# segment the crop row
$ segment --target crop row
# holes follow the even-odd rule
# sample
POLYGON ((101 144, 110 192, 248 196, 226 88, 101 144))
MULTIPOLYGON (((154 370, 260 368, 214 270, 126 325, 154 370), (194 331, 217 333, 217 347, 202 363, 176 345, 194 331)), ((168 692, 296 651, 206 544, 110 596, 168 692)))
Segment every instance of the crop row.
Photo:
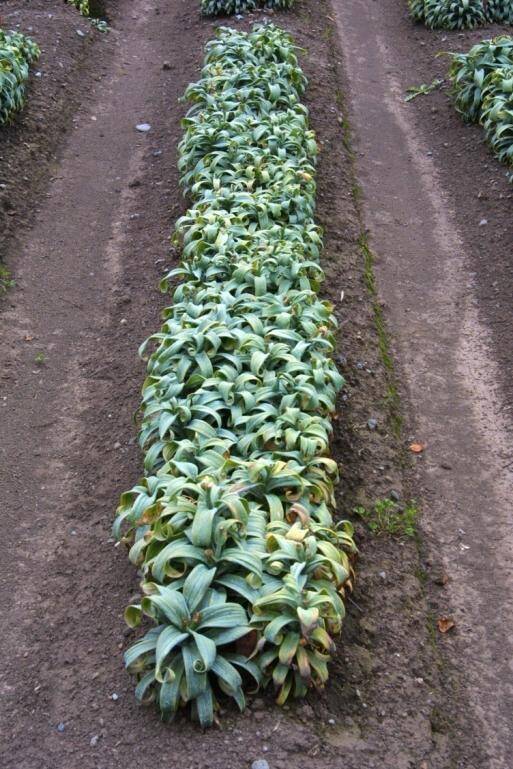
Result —
POLYGON ((275 684, 279 704, 327 681, 327 666, 344 614, 343 591, 350 584, 355 547, 350 523, 332 519, 337 463, 329 457, 330 420, 342 379, 332 360, 336 323, 331 306, 316 295, 324 275, 318 263, 322 235, 314 222, 316 141, 300 98, 306 85, 291 38, 274 25, 257 25, 250 34, 222 28, 208 45, 201 79, 187 88, 186 97, 193 103, 185 119, 179 160, 182 182, 194 205, 177 223, 176 238, 182 248, 182 263, 162 281, 166 291, 179 279, 161 329, 142 348, 152 347, 143 393, 140 443, 145 453, 145 476, 138 486, 122 496, 114 530, 130 547, 130 559, 142 571, 142 601, 127 608, 126 621, 135 627, 146 614, 156 625, 125 654, 126 665, 138 676, 137 697, 156 701, 166 719, 188 703, 203 726, 213 723, 218 693, 232 696, 242 710, 245 705, 243 690, 247 678, 257 685, 275 684))
POLYGON ((254 10, 258 8, 267 8, 277 10, 285 10, 289 9, 294 5, 296 0, 201 0, 201 9, 203 14, 208 15, 225 15, 238 14, 254 10))
POLYGON ((25 102, 26 86, 29 75, 29 65, 38 59, 40 52, 39 48, 31 39, 17 32, 8 33, 0 30, 0 125, 8 123, 14 114, 22 108, 25 102))
POLYGON ((513 0, 408 0, 411 15, 414 20, 424 22, 426 26, 432 29, 471 29, 489 23, 513 24, 513 0))
POLYGON ((482 123, 489 146, 501 161, 513 166, 513 36, 500 36, 474 45, 467 54, 452 53, 452 62, 449 72, 456 107, 465 120, 482 123))

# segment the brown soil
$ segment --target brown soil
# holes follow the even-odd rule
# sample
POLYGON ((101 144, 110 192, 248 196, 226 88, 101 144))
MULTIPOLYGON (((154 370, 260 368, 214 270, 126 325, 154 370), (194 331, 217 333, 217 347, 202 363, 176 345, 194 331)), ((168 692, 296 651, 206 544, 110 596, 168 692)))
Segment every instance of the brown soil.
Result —
POLYGON ((444 75, 447 64, 434 56, 439 49, 468 49, 475 40, 501 31, 497 28, 462 34, 433 34, 409 22, 403 5, 394 1, 350 0, 336 6, 339 32, 344 47, 357 152, 357 171, 363 187, 363 215, 376 256, 380 296, 387 304, 395 355, 400 368, 407 432, 428 446, 411 468, 412 492, 423 501, 424 576, 431 605, 433 633, 440 639, 446 695, 445 717, 454 767, 501 769, 511 766, 513 687, 511 664, 513 652, 511 547, 512 423, 511 416, 512 244, 511 191, 503 167, 490 156, 479 128, 462 124, 444 91, 404 104, 405 89, 444 75), (453 617, 455 628, 442 638, 433 621, 444 614, 453 617))
MULTIPOLYGON (((135 355, 139 343, 158 327, 162 298, 155 292, 160 277, 178 256, 167 247, 172 224, 185 208, 178 184, 176 154, 184 105, 177 103, 188 82, 198 77, 203 45, 216 27, 179 0, 119 1, 112 10, 112 30, 106 37, 91 32, 89 45, 72 30, 89 26, 61 2, 4 2, 3 15, 20 10, 24 28, 32 27, 45 52, 39 66, 49 91, 33 81, 30 104, 7 135, 11 168, 9 195, 16 211, 5 239, 6 260, 18 284, 3 300, 0 335, 2 432, 0 493, 4 511, 0 521, 2 641, 2 752, 6 769, 75 769, 159 766, 236 769, 265 756, 272 769, 338 767, 348 769, 449 767, 451 755, 446 705, 428 622, 416 544, 409 539, 373 538, 357 523, 360 549, 359 575, 328 689, 279 711, 270 694, 253 698, 246 715, 223 712, 220 727, 205 734, 181 718, 175 725, 161 725, 155 712, 135 705, 132 683, 122 668, 121 650, 130 642, 131 633, 123 628, 122 612, 138 582, 123 550, 116 548, 108 533, 119 493, 136 481, 142 467, 132 420, 145 370, 135 355), (36 179, 23 144, 35 142, 37 156, 49 158, 36 179), (66 92, 54 81, 59 57, 65 57, 66 92), (134 131, 140 121, 153 126, 146 136, 134 131), (72 123, 74 127, 63 141, 61 128, 72 123), (50 24, 41 9, 55 14, 50 24)), ((311 82, 307 100, 322 149, 319 171, 318 215, 326 230, 326 294, 333 299, 341 324, 339 362, 348 382, 341 399, 333 448, 341 467, 340 514, 389 494, 392 488, 405 497, 401 482, 402 450, 393 430, 399 415, 389 392, 393 374, 383 363, 384 336, 379 337, 364 255, 359 245, 362 229, 341 90, 344 79, 330 2, 306 0, 295 13, 273 16, 304 46, 303 64, 311 82), (379 423, 375 432, 366 427, 371 416, 379 423)))
POLYGON ((499 364, 507 411, 513 411, 513 390, 511 386, 513 319, 511 300, 513 293, 513 221, 512 216, 513 186, 508 180, 508 167, 497 161, 485 143, 483 130, 479 125, 465 123, 457 113, 450 98, 450 84, 446 76, 450 58, 439 53, 448 51, 465 52, 473 45, 486 38, 513 33, 510 26, 490 25, 473 31, 455 32, 432 31, 411 22, 405 9, 406 4, 392 0, 385 0, 380 5, 379 25, 391 51, 388 74, 398 77, 401 87, 429 83, 435 78, 446 79, 443 88, 426 97, 419 97, 410 103, 411 122, 425 138, 427 155, 432 158, 444 189, 448 208, 457 212, 459 231, 472 264, 479 313, 493 337, 495 359, 499 364))
MULTIPOLYGON (((73 113, 83 97, 91 76, 89 68, 91 45, 100 35, 71 7, 58 0, 0 0, 0 26, 22 32, 33 38, 41 47, 41 59, 33 65, 27 97, 27 104, 22 113, 18 114, 10 126, 2 128, 0 147, 0 256, 0 263, 4 260, 8 242, 19 233, 20 229, 35 212, 38 194, 51 176, 64 135, 69 130, 73 113)), ((97 79, 101 79, 103 72, 99 66, 94 74, 97 79)))

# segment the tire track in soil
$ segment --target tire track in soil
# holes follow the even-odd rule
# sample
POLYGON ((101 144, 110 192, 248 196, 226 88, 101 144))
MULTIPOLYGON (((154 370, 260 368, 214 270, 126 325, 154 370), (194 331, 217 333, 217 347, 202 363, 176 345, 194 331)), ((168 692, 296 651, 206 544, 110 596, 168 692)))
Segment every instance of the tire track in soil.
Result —
MULTIPOLYGON (((1 356, 9 361, 2 392, 1 558, 0 604, 2 611, 2 760, 7 769, 138 769, 162 765, 184 769, 236 769, 265 754, 273 769, 323 769, 326 765, 348 769, 408 769, 431 757, 440 768, 445 751, 444 734, 432 734, 431 713, 438 704, 438 680, 426 634, 424 601, 414 572, 419 563, 414 545, 367 538, 359 526, 362 555, 359 580, 328 689, 289 709, 274 709, 271 694, 253 701, 244 717, 222 713, 222 728, 202 735, 188 722, 163 727, 152 709, 139 709, 133 698, 133 684, 122 669, 121 649, 130 642, 121 615, 138 580, 123 551, 117 556, 108 532, 118 494, 137 480, 142 464, 131 423, 144 373, 135 353, 139 342, 158 328, 158 279, 177 255, 168 254, 168 232, 184 206, 178 191, 176 147, 181 134, 178 98, 200 70, 204 43, 216 26, 191 12, 189 2, 145 0, 136 5, 120 2, 109 44, 113 50, 109 74, 85 100, 33 229, 22 237, 14 258, 20 283, 2 312, 1 356), (154 126, 147 136, 135 134, 134 125, 145 120, 154 126), (45 351, 45 364, 38 368, 33 359, 38 351, 45 351)), ((277 17, 306 49, 302 60, 311 83, 307 98, 322 148, 319 172, 319 218, 326 228, 326 294, 334 301, 341 326, 339 361, 349 382, 341 400, 334 450, 341 467, 340 511, 375 499, 400 486, 396 442, 387 426, 383 370, 357 242, 360 226, 351 191, 350 162, 342 147, 339 111, 336 107, 340 59, 329 18, 329 0, 302 3, 298 12, 277 17), (371 434, 365 427, 369 416, 377 417, 381 427, 371 434)))
MULTIPOLYGON (((417 462, 414 482, 425 506, 424 522, 428 564, 441 564, 450 577, 446 597, 434 599, 438 612, 454 615, 457 633, 444 639, 446 689, 461 700, 452 703, 452 747, 454 767, 504 769, 511 766, 513 694, 513 586, 511 518, 511 426, 499 382, 512 372, 498 366, 490 328, 484 323, 477 297, 481 275, 473 271, 471 250, 465 240, 464 211, 455 210, 449 203, 450 189, 442 183, 436 161, 430 157, 428 135, 416 129, 411 112, 402 97, 415 76, 400 54, 383 20, 384 9, 371 1, 334 2, 350 82, 352 109, 358 151, 357 166, 363 185, 365 217, 377 258, 377 274, 382 296, 389 308, 391 326, 410 409, 409 429, 428 446, 424 457, 417 462), (475 734, 482 747, 476 749, 475 734)), ((488 193, 502 207, 502 185, 488 193)), ((508 259, 499 249, 496 259, 508 259)))

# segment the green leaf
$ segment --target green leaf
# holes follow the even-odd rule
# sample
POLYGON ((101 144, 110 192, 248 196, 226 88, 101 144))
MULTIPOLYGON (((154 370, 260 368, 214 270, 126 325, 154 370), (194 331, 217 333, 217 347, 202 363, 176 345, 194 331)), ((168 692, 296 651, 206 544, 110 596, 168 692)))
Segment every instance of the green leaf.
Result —
POLYGON ((149 653, 150 652, 154 652, 156 648, 158 637, 153 631, 150 631, 144 638, 138 641, 125 652, 124 657, 125 666, 128 668, 140 657, 149 653))
POLYGON ((298 648, 300 637, 299 633, 289 632, 281 643, 279 651, 279 659, 282 664, 290 665, 296 654, 298 648))
POLYGON ((242 680, 240 675, 232 664, 219 654, 212 666, 212 672, 214 673, 225 682, 231 693, 241 687, 242 683, 242 680))
POLYGON ((233 629, 234 626, 247 626, 247 617, 246 613, 242 607, 236 604, 226 604, 209 607, 201 611, 201 620, 198 626, 200 630, 207 628, 229 628, 233 629))
POLYGON ((179 655, 173 662, 171 667, 175 675, 174 680, 170 683, 163 683, 160 688, 159 705, 164 717, 167 717, 171 714, 177 711, 180 701, 180 690, 184 673, 184 665, 182 655, 179 655))
POLYGON ((214 701, 212 691, 209 684, 206 689, 197 697, 195 702, 198 718, 200 725, 204 728, 212 726, 214 719, 214 701))
POLYGON ((153 595, 143 598, 141 604, 143 609, 149 613, 155 607, 176 627, 182 629, 183 625, 190 617, 189 609, 183 595, 179 591, 169 588, 161 587, 159 594, 153 595))
POLYGON ((234 665, 241 668, 251 675, 258 687, 261 683, 262 679, 262 674, 258 666, 253 662, 240 655, 230 653, 224 655, 225 659, 234 665))
POLYGON ((190 636, 185 632, 181 632, 173 626, 169 626, 162 631, 158 638, 156 646, 156 659, 155 678, 162 683, 161 668, 168 654, 177 646, 190 636))
POLYGON ((140 605, 130 605, 125 609, 124 616, 125 621, 127 625, 131 628, 135 628, 140 624, 142 615, 142 610, 140 605))
POLYGON ((149 689, 155 681, 154 673, 151 671, 143 676, 138 683, 135 690, 135 696, 138 701, 142 702, 145 696, 149 689))
POLYGON ((217 630, 208 629, 205 634, 215 642, 217 647, 231 643, 245 636, 253 630, 253 628, 246 626, 240 626, 226 629, 215 629, 217 630))
MULTIPOLYGON (((266 625, 264 632, 265 638, 270 642, 274 643, 281 632, 287 625, 295 621, 290 616, 284 615, 279 615, 273 619, 270 623, 266 625)), ((254 618, 255 622, 259 620, 257 614, 254 618)))
POLYGON ((193 613, 204 599, 205 595, 213 580, 216 573, 216 568, 208 569, 202 564, 198 564, 190 573, 186 579, 183 586, 183 595, 188 605, 190 613, 193 613))
POLYGON ((189 702, 195 700, 198 696, 204 692, 208 684, 207 676, 205 672, 198 672, 195 667, 195 663, 199 657, 199 653, 195 643, 190 643, 183 647, 182 651, 186 681, 186 697, 189 702))
POLYGON ((199 654, 203 662, 205 671, 209 670, 213 667, 217 653, 216 643, 210 638, 194 631, 191 631, 197 646, 199 654))
POLYGON ((238 575, 225 574, 216 578, 216 584, 223 585, 231 590, 241 596, 251 604, 255 602, 259 595, 259 591, 249 585, 245 578, 238 575))

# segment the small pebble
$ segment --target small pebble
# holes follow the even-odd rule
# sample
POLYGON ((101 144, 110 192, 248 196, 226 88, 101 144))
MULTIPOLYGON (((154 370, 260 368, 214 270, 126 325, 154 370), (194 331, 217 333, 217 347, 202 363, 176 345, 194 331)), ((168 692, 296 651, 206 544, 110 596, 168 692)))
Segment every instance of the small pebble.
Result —
POLYGON ((378 424, 377 420, 374 418, 370 418, 367 423, 369 430, 374 430, 377 428, 378 424))
POLYGON ((111 698, 113 701, 117 701, 119 699, 119 695, 117 693, 113 693, 111 696, 111 698))
POLYGON ((393 489, 392 489, 389 494, 389 498, 395 502, 399 502, 401 498, 401 496, 397 490, 393 489))
POLYGON ((91 747, 95 747, 98 743, 99 739, 99 735, 95 735, 90 739, 90 743, 91 747))
POLYGON ((63 733, 65 729, 65 724, 62 722, 60 722, 57 726, 57 731, 63 733))
POLYGON ((479 223, 479 227, 486 226, 488 223, 487 219, 483 218, 484 219, 481 219, 479 223))
POLYGON ((151 130, 151 125, 147 123, 136 124, 136 130, 140 132, 147 132, 151 130))
POLYGON ((264 759, 258 759, 253 762, 251 766, 251 769, 269 769, 269 765, 267 761, 264 759))

